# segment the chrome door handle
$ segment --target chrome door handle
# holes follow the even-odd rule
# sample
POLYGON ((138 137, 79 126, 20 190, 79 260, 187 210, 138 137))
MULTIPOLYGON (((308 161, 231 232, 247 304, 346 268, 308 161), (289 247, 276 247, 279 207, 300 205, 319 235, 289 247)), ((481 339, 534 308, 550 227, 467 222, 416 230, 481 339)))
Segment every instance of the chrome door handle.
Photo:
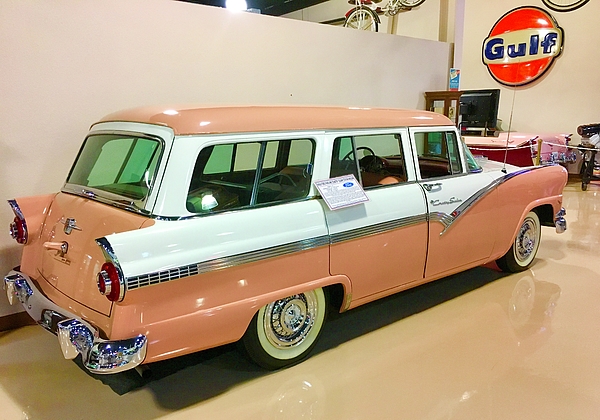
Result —
POLYGON ((441 183, 437 182, 439 183, 427 184, 423 184, 423 186, 426 190, 430 192, 431 191, 435 188, 441 187, 442 185, 442 183, 441 183))

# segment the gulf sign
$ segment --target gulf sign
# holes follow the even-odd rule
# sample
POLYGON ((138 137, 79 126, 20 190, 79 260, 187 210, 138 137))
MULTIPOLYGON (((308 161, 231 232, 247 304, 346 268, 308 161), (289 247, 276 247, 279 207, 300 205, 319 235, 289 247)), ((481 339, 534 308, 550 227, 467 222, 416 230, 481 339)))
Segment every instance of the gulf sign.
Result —
POLYGON ((539 78, 550 68, 554 60, 562 53, 564 34, 563 29, 559 27, 554 18, 543 9, 532 6, 526 6, 514 9, 506 13, 496 22, 483 44, 483 62, 487 67, 492 77, 500 83, 509 86, 521 86, 532 82, 539 78))

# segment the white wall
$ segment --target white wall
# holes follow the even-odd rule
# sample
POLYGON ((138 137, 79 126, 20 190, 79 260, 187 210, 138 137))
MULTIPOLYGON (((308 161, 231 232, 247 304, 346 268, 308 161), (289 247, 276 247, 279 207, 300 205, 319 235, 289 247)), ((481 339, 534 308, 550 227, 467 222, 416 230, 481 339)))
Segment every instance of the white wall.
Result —
MULTIPOLYGON (((553 66, 542 79, 528 86, 515 89, 502 88, 500 110, 500 118, 504 120, 503 128, 507 129, 511 111, 513 112, 512 130, 524 131, 573 133, 580 124, 600 121, 600 53, 598 47, 598 18, 600 14, 600 1, 591 1, 580 9, 567 13, 551 12, 565 32, 564 53, 555 61, 553 66), (513 95, 515 103, 513 111, 512 106, 513 95)), ((527 2, 520 0, 486 1, 476 0, 466 0, 465 19, 461 77, 461 89, 497 88, 502 86, 493 80, 481 60, 482 44, 494 24, 503 14, 516 7, 527 5, 543 7, 541 0, 534 0, 527 2)))
MULTIPOLYGON (((62 185, 73 159, 90 124, 109 112, 132 106, 167 103, 319 104, 423 108, 423 91, 446 88, 450 46, 442 43, 382 34, 367 33, 324 25, 246 13, 234 14, 223 9, 167 0, 90 0, 72 1, 2 0, 0 11, 0 184, 0 275, 18 264, 20 249, 5 232, 13 215, 5 201, 11 198, 57 191, 62 185)), ((4 297, 0 296, 0 316, 11 313, 4 297)))
MULTIPOLYGON (((598 18, 600 14, 600 1, 592 1, 575 11, 565 13, 551 12, 565 32, 565 41, 563 55, 557 59, 549 72, 540 80, 528 86, 517 88, 506 88, 493 79, 481 61, 483 40, 487 37, 493 25, 503 14, 516 7, 530 5, 545 8, 541 0, 499 0, 495 1, 473 0, 427 0, 419 8, 399 14, 397 27, 390 29, 384 24, 379 32, 398 34, 436 40, 444 40, 457 43, 454 47, 454 64, 461 69, 461 89, 498 88, 502 89, 499 115, 506 131, 512 112, 512 129, 522 131, 574 133, 580 124, 600 121, 600 101, 597 96, 600 91, 600 51, 597 46, 598 38, 598 18)), ((346 0, 332 0, 286 16, 294 18, 315 21, 325 21, 342 16, 351 7, 346 0)), ((574 139, 578 141, 579 137, 575 134, 574 139)))
MULTIPOLYGON (((379 28, 379 33, 383 33, 399 35, 416 38, 434 40, 440 40, 440 2, 446 2, 450 0, 427 0, 420 6, 409 11, 404 11, 399 13, 394 20, 380 14, 381 24, 379 28)), ((289 18, 313 22, 325 22, 337 19, 342 19, 345 15, 353 6, 346 0, 330 0, 303 10, 291 13, 285 16, 289 18)), ((388 0, 384 0, 376 6, 384 6, 388 0)))

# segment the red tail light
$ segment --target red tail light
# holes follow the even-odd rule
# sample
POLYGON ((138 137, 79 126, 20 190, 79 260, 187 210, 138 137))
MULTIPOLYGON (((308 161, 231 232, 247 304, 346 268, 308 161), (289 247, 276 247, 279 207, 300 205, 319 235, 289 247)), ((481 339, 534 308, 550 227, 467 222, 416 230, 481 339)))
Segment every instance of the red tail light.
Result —
POLYGON ((109 262, 105 262, 102 266, 101 270, 98 274, 97 283, 100 293, 105 296, 111 301, 119 301, 121 294, 121 286, 119 274, 115 266, 109 262))
POLYGON ((100 238, 95 241, 100 247, 106 260, 101 267, 101 269, 97 275, 97 286, 99 291, 102 295, 106 296, 108 300, 114 302, 123 300, 126 290, 126 285, 124 279, 124 277, 115 254, 106 238, 100 238))
POLYGON ((14 221, 10 224, 10 233, 11 237, 21 244, 25 244, 28 239, 28 234, 26 222, 24 217, 16 201, 14 200, 9 200, 9 204, 11 207, 15 215, 14 221))

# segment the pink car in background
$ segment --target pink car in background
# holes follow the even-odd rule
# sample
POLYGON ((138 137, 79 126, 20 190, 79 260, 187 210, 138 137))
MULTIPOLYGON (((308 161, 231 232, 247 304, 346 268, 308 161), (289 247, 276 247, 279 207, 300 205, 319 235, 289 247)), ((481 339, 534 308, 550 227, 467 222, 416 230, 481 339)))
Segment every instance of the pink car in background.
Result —
POLYGON ((571 134, 538 134, 514 132, 500 132, 498 136, 464 136, 464 141, 475 156, 482 156, 494 161, 505 162, 517 166, 529 166, 537 164, 571 163, 576 161, 576 152, 569 147, 571 134), (538 144, 541 140, 541 152, 538 163, 538 144))

